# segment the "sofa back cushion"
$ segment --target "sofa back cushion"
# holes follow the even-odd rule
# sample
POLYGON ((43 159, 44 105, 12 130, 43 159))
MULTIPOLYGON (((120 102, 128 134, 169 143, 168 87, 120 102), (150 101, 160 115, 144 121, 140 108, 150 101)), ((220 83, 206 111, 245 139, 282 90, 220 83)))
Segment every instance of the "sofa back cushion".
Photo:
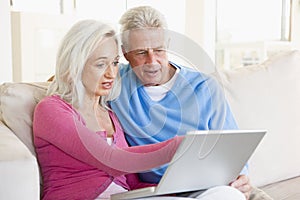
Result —
POLYGON ((36 105, 38 101, 42 99, 45 95, 48 83, 5 83, 0 86, 0 120, 7 125, 7 127, 11 129, 22 142, 26 145, 33 155, 36 155, 34 150, 32 128, 32 122, 33 112, 36 105))
POLYGON ((249 174, 254 184, 260 186, 300 175, 300 112, 300 51, 292 51, 290 52, 282 53, 274 57, 259 65, 244 67, 226 71, 222 71, 220 74, 225 91, 233 112, 241 129, 267 129, 268 132, 249 161, 249 174))

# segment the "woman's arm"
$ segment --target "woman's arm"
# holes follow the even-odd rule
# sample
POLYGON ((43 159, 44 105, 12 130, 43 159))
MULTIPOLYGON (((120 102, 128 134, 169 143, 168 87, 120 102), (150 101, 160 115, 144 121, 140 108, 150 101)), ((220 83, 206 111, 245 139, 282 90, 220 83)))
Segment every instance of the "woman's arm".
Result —
POLYGON ((62 100, 58 98, 54 98, 50 97, 38 104, 35 110, 33 125, 35 137, 38 137, 50 143, 63 151, 69 155, 88 164, 103 170, 114 176, 118 176, 123 174, 132 173, 143 171, 156 167, 169 162, 174 154, 181 141, 181 138, 177 137, 164 142, 152 145, 142 146, 131 148, 119 148, 115 146, 109 146, 106 141, 97 134, 91 131, 85 126, 78 113, 62 100))
POLYGON ((137 174, 129 174, 125 175, 126 177, 126 181, 130 188, 130 190, 142 188, 147 187, 154 186, 158 185, 156 184, 143 182, 139 180, 139 178, 137 174))

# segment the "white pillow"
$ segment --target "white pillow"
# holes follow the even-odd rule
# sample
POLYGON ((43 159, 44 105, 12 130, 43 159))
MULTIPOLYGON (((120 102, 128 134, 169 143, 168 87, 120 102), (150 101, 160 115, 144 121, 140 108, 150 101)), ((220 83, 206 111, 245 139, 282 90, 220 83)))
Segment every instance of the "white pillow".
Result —
POLYGON ((260 186, 300 175, 300 84, 300 51, 292 51, 290 52, 282 53, 271 58, 262 64, 254 66, 250 66, 221 72, 220 74, 227 97, 237 121, 240 129, 267 129, 268 131, 266 135, 249 162, 250 169, 249 174, 253 184, 260 186))
POLYGON ((33 112, 36 105, 39 100, 45 96, 47 85, 47 83, 36 84, 24 83, 5 83, 0 86, 0 103, 1 119, 29 149, 33 155, 36 155, 34 150, 32 128, 32 122, 33 112))

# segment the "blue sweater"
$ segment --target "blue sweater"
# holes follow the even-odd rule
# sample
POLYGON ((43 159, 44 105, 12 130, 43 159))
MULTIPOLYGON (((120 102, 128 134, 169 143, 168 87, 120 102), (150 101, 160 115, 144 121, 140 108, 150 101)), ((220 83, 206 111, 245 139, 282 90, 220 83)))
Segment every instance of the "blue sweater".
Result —
MULTIPOLYGON (((120 66, 120 72, 122 83, 122 88, 120 96, 111 103, 112 108, 118 117, 123 127, 126 134, 126 138, 131 146, 161 142, 171 138, 177 135, 184 135, 187 131, 194 130, 210 130, 233 129, 238 129, 237 125, 225 98, 223 89, 216 80, 212 77, 199 72, 193 69, 181 66, 171 63, 175 67, 181 69, 174 84, 171 89, 161 101, 154 101, 150 98, 129 64, 120 66)), ((140 178, 144 181, 154 183, 158 183, 167 166, 162 166, 161 168, 140 174, 140 178)))

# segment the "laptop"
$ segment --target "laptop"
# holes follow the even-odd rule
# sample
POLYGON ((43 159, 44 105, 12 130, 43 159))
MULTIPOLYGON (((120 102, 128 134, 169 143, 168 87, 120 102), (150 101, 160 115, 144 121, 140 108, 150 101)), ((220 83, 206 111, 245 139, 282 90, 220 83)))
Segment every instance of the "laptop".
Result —
POLYGON ((227 185, 236 179, 266 133, 266 130, 227 130, 215 131, 195 131, 187 132, 167 168, 158 185, 124 192, 111 195, 111 200, 131 199, 164 195, 185 192, 197 191, 221 185, 227 185))

